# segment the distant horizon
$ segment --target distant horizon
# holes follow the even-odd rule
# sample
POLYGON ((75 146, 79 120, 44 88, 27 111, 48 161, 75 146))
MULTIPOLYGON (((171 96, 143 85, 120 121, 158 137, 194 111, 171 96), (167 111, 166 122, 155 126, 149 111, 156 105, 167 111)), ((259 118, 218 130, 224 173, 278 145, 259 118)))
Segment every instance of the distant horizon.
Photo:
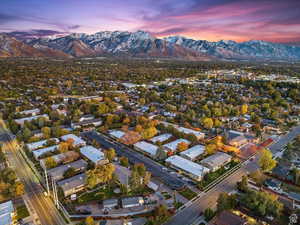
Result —
POLYGON ((97 0, 42 0, 28 0, 24 1, 16 0, 0 1, 0 32, 28 31, 35 30, 41 31, 41 35, 46 35, 45 30, 51 35, 62 33, 66 34, 73 33, 94 33, 98 31, 113 30, 124 30, 132 32, 138 30, 145 30, 157 37, 175 36, 179 35, 198 40, 218 41, 223 40, 232 40, 238 42, 253 40, 259 40, 278 43, 300 43, 300 16, 299 12, 300 0, 255 0, 251 1, 245 0, 188 0, 184 1, 176 0, 162 0, 158 1, 144 0, 129 0, 125 1, 115 0, 101 2, 97 0))

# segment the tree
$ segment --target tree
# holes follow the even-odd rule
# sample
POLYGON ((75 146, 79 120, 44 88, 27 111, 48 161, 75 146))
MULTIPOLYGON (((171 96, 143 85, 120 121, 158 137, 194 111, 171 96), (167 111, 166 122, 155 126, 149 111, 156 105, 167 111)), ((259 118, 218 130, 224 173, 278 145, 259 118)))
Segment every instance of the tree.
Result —
POLYGON ((101 114, 105 114, 110 112, 110 108, 104 103, 100 103, 102 104, 99 104, 97 111, 97 113, 101 115, 101 114))
POLYGON ((88 187, 89 188, 91 189, 95 187, 98 183, 96 174, 91 170, 88 170, 86 173, 87 177, 86 175, 86 183, 88 187))
POLYGON ((206 208, 208 209, 205 209, 204 213, 204 217, 206 221, 209 221, 214 217, 215 213, 211 208, 206 208))
POLYGON ((278 197, 276 195, 266 192, 262 191, 258 191, 248 190, 245 195, 243 195, 241 200, 241 204, 247 208, 260 216, 271 216, 278 217, 281 215, 283 208, 283 204, 278 201, 278 197))
POLYGON ((170 214, 166 206, 164 205, 160 205, 156 207, 154 211, 154 216, 156 221, 158 221, 162 222, 166 220, 170 215, 170 214))
POLYGON ((69 149, 69 144, 66 142, 61 142, 59 145, 58 149, 60 153, 64 153, 68 151, 69 149))
POLYGON ((143 131, 143 127, 139 124, 137 126, 136 124, 135 130, 136 132, 141 133, 143 131))
POLYGON ((247 113, 248 111, 248 105, 247 104, 243 104, 241 107, 241 114, 243 115, 247 113))
POLYGON ((221 193, 218 198, 217 203, 217 210, 218 212, 222 212, 224 210, 228 210, 232 209, 236 206, 237 202, 236 200, 236 196, 227 194, 228 193, 221 193))
POLYGON ((87 217, 86 217, 85 221, 85 225, 95 225, 95 223, 93 217, 89 216, 87 217))
POLYGON ((239 190, 243 192, 247 192, 248 190, 248 178, 247 176, 243 176, 241 181, 237 183, 238 190, 239 190))
POLYGON ((217 149, 217 148, 216 144, 209 144, 205 146, 205 154, 207 155, 211 155, 215 153, 217 149))
POLYGON ((23 183, 19 182, 16 182, 14 186, 15 188, 15 196, 20 196, 24 194, 25 192, 24 191, 24 187, 23 183))
POLYGON ((51 136, 51 128, 47 127, 43 127, 41 130, 43 134, 43 136, 45 139, 49 139, 51 136))
POLYGON ((150 127, 148 128, 143 130, 141 134, 143 138, 144 139, 148 139, 154 137, 158 132, 156 128, 154 127, 150 127))
POLYGON ((211 129, 214 125, 213 119, 211 118, 205 117, 202 121, 203 126, 207 129, 211 129))
POLYGON ((106 159, 110 160, 108 161, 110 162, 114 161, 113 160, 116 156, 115 150, 112 148, 109 149, 105 151, 104 152, 106 159))
POLYGON ((272 157, 272 153, 269 150, 263 149, 260 157, 259 162, 258 162, 260 167, 263 172, 267 172, 272 170, 276 165, 277 164, 276 159, 275 161, 272 157))
POLYGON ((64 172, 63 176, 65 179, 73 176, 76 174, 76 170, 72 167, 69 168, 64 172))
POLYGON ((141 105, 145 105, 146 102, 144 98, 140 98, 139 101, 140 106, 141 105))
POLYGON ((53 157, 49 157, 45 159, 45 164, 46 168, 51 169, 49 168, 53 168, 57 166, 57 162, 55 161, 53 157))
POLYGON ((28 141, 28 139, 32 136, 32 132, 29 130, 31 129, 29 129, 26 127, 25 127, 22 132, 22 136, 24 141, 28 141))
POLYGON ((161 147, 158 147, 157 151, 156 152, 155 158, 157 158, 159 160, 163 160, 167 158, 167 154, 165 150, 161 147))
POLYGON ((177 144, 177 149, 180 153, 181 152, 187 149, 189 145, 187 145, 189 144, 185 142, 181 142, 177 144))
POLYGON ((120 156, 120 164, 125 167, 129 167, 129 162, 127 157, 122 156, 121 158, 120 156))
POLYGON ((98 184, 101 183, 107 183, 111 180, 113 179, 113 175, 115 171, 115 166, 111 163, 107 163, 109 164, 102 165, 98 165, 95 169, 87 171, 86 174, 87 175, 86 182, 88 187, 92 189, 93 188, 98 184))

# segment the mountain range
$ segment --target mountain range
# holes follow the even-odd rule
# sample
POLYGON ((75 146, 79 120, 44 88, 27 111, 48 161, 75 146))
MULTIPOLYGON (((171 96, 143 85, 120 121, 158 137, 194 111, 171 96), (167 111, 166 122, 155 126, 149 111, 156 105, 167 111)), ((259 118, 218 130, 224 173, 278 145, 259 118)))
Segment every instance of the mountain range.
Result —
POLYGON ((294 46, 269 42, 254 40, 245 42, 225 41, 212 42, 204 40, 195 40, 180 36, 174 36, 163 38, 156 38, 149 33, 144 31, 130 32, 112 31, 104 31, 93 34, 75 33, 59 37, 25 37, 16 36, 12 33, 0 34, 0 57, 59 57, 63 58, 82 57, 110 56, 127 57, 164 58, 172 58, 188 60, 258 60, 273 60, 296 61, 300 60, 300 46, 294 46))

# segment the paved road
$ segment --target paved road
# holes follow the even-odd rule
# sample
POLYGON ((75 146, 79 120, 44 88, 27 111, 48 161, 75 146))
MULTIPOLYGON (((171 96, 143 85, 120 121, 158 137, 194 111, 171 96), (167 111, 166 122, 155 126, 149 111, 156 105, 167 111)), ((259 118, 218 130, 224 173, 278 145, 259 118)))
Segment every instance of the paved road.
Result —
MULTIPOLYGON (((31 170, 23 157, 19 151, 21 150, 15 145, 8 142, 7 145, 7 156, 9 164, 13 167, 17 175, 24 184, 25 186, 25 192, 30 204, 34 209, 38 216, 39 220, 37 224, 46 225, 65 225, 67 224, 64 219, 56 208, 54 204, 49 197, 45 197, 43 189, 40 184, 38 180, 31 170)), ((11 140, 11 136, 7 132, 6 136, 7 140, 11 140)))
POLYGON ((282 151, 285 146, 300 134, 300 126, 296 126, 298 127, 295 127, 289 132, 285 135, 279 138, 279 140, 275 143, 268 147, 273 154, 274 155, 279 152, 282 151))
POLYGON ((236 183, 240 180, 242 176, 247 175, 247 173, 254 171, 258 168, 256 164, 250 161, 246 161, 241 168, 218 184, 206 193, 204 192, 193 202, 185 208, 173 216, 165 225, 188 225, 192 224, 199 218, 200 212, 203 212, 207 208, 215 208, 216 204, 219 194, 225 192, 229 193, 236 189, 236 183))
MULTIPOLYGON (((171 218, 165 225, 192 225, 199 217, 200 212, 202 212, 207 208, 213 208, 216 206, 216 202, 220 193, 226 192, 229 193, 236 189, 236 183, 245 175, 254 171, 258 169, 257 162, 259 158, 259 154, 257 154, 253 157, 252 161, 248 160, 243 163, 240 169, 239 169, 229 176, 222 181, 209 191, 205 193, 200 194, 198 198, 184 209, 180 211, 171 218)), ((291 141, 300 134, 300 126, 296 126, 298 127, 293 128, 289 133, 283 136, 275 143, 269 146, 269 149, 275 154, 281 151, 284 146, 291 141)))
POLYGON ((137 152, 117 142, 110 140, 106 137, 105 136, 94 131, 89 131, 91 132, 85 132, 81 134, 82 137, 91 141, 95 140, 96 141, 105 148, 114 148, 116 152, 119 156, 124 156, 128 158, 131 163, 142 163, 146 166, 147 170, 151 172, 153 176, 154 176, 160 179, 167 185, 173 189, 177 190, 183 188, 186 184, 180 179, 176 176, 171 174, 163 169, 163 166, 160 165, 152 160, 137 152))

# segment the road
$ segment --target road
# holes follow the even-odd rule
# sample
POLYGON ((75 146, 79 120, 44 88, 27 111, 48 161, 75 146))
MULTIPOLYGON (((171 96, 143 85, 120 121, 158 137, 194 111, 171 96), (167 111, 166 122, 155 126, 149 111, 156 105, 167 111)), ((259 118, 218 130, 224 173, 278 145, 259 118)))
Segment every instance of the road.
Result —
POLYGON ((178 190, 182 188, 186 185, 183 181, 176 176, 172 174, 171 174, 163 169, 164 167, 161 165, 139 153, 129 148, 124 145, 109 139, 103 135, 98 133, 94 131, 88 131, 90 132, 85 132, 81 134, 82 137, 91 141, 95 140, 97 142, 105 148, 107 149, 110 148, 114 148, 116 152, 119 156, 123 156, 127 157, 132 164, 137 163, 143 163, 149 172, 151 172, 153 176, 157 177, 161 180, 167 185, 173 189, 178 190))
POLYGON ((274 155, 279 152, 282 151, 285 146, 300 134, 300 126, 295 126, 297 127, 292 128, 290 132, 289 132, 285 135, 279 138, 279 139, 276 143, 272 144, 269 148, 270 150, 273 154, 274 155))
MULTIPOLYGON (((240 169, 239 169, 229 176, 206 193, 201 193, 198 198, 194 201, 190 203, 187 207, 175 214, 165 225, 192 225, 199 217, 200 212, 202 212, 207 208, 215 208, 216 204, 219 194, 225 192, 230 193, 236 189, 236 183, 245 175, 254 171, 258 168, 257 162, 260 154, 256 154, 252 160, 248 160, 243 163, 240 169)), ((269 149, 275 154, 281 151, 285 145, 291 141, 300 134, 300 126, 292 128, 290 132, 283 136, 279 138, 277 142, 269 146, 269 149)))
POLYGON ((37 215, 40 220, 35 224, 48 225, 66 225, 65 219, 61 216, 59 212, 50 198, 44 195, 44 191, 36 177, 33 172, 29 167, 25 160, 21 154, 18 145, 12 144, 12 135, 5 133, 7 139, 6 146, 6 150, 8 161, 11 167, 13 167, 15 171, 18 178, 24 183, 26 196, 28 199, 30 204, 33 208, 37 215))

